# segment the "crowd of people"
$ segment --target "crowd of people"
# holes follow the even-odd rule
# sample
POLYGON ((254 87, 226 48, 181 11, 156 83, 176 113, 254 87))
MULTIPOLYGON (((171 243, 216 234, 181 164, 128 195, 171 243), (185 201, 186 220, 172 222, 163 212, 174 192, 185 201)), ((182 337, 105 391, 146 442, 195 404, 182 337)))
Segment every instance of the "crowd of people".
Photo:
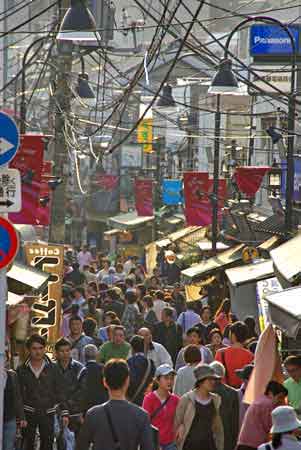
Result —
POLYGON ((88 249, 84 248, 76 255, 67 255, 65 265, 61 335, 51 355, 47 353, 47 343, 41 335, 31 334, 26 343, 29 358, 14 371, 10 369, 10 359, 7 353, 4 407, 4 450, 33 450, 38 435, 40 450, 53 450, 54 440, 58 450, 88 450, 92 444, 94 450, 107 450, 114 447, 123 450, 270 450, 290 450, 301 449, 299 415, 301 411, 301 356, 289 356, 283 363, 286 380, 283 384, 271 379, 263 394, 249 405, 244 402, 244 395, 254 367, 254 357, 259 337, 256 330, 256 320, 249 316, 240 322, 231 311, 231 302, 227 299, 221 299, 219 309, 212 311, 206 296, 195 302, 186 302, 183 287, 178 283, 166 290, 158 267, 150 276, 137 258, 116 257, 114 261, 101 257, 97 263, 88 249))

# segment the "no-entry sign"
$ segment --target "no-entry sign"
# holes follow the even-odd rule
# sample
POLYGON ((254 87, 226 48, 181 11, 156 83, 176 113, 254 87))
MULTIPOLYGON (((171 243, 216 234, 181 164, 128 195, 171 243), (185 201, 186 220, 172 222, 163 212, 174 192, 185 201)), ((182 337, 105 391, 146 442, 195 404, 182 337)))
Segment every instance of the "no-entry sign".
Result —
POLYGON ((13 225, 6 219, 0 217, 0 269, 2 269, 9 265, 13 260, 18 250, 19 246, 19 240, 18 235, 13 225))

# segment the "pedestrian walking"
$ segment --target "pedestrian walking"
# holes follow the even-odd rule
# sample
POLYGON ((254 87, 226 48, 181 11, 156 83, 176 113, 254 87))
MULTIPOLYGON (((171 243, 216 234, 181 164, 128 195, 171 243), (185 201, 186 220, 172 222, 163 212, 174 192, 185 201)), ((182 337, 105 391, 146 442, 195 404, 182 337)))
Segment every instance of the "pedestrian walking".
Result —
POLYGON ((83 331, 83 321, 80 316, 72 316, 69 321, 70 334, 67 337, 71 344, 71 355, 73 359, 82 363, 83 364, 85 363, 84 356, 84 347, 89 344, 93 344, 93 339, 85 335, 83 331))
POLYGON ((130 371, 130 383, 127 395, 129 400, 141 407, 144 397, 145 393, 150 385, 153 379, 155 372, 155 366, 152 360, 150 360, 145 356, 144 351, 144 341, 143 337, 137 335, 133 336, 130 342, 132 351, 132 356, 128 359, 128 363, 130 371))
POLYGON ((159 430, 159 439, 161 450, 175 450, 177 449, 175 441, 176 435, 175 436, 174 422, 176 410, 179 401, 179 397, 176 395, 171 393, 173 388, 174 378, 176 373, 172 367, 167 365, 161 365, 156 369, 155 376, 155 383, 156 389, 152 392, 146 395, 143 402, 143 409, 148 412, 152 425, 159 430))
MULTIPOLYGON (((211 353, 210 349, 203 345, 203 337, 200 329, 196 326, 187 331, 186 340, 188 345, 196 345, 199 349, 201 355, 201 359, 203 363, 209 364, 213 361, 213 357, 211 353)), ((186 347, 183 347, 179 352, 176 360, 175 369, 178 371, 180 368, 185 366, 184 354, 186 347)))
POLYGON ((198 329, 199 328, 202 334, 204 342, 206 345, 210 343, 210 334, 213 329, 218 329, 219 331, 219 327, 216 322, 212 321, 212 315, 211 308, 208 306, 203 306, 201 310, 200 319, 200 323, 195 325, 198 329))
POLYGON ((46 355, 46 343, 43 337, 36 334, 28 338, 26 345, 29 352, 29 356, 25 363, 18 368, 17 371, 27 424, 27 426, 24 430, 24 450, 33 450, 36 436, 36 430, 39 429, 40 439, 40 450, 53 450, 54 434, 54 417, 57 412, 57 404, 61 413, 63 426, 67 426, 69 422, 65 391, 64 381, 58 368, 46 355))
POLYGON ((101 363, 105 363, 114 358, 127 360, 130 352, 131 347, 129 343, 125 339, 125 331, 123 326, 115 325, 112 331, 112 341, 107 341, 100 347, 99 352, 98 358, 101 363))
POLYGON ((182 328, 175 322, 173 318, 173 314, 174 310, 169 307, 165 307, 162 311, 162 321, 155 325, 154 330, 154 340, 163 345, 171 356, 174 365, 175 364, 177 356, 183 345, 182 328))
POLYGON ((125 360, 112 360, 107 363, 104 368, 104 382, 109 394, 109 401, 102 405, 93 407, 88 411, 77 443, 76 450, 87 450, 92 443, 94 450, 124 449, 127 450, 155 450, 153 440, 152 431, 147 413, 137 406, 127 401, 126 396, 130 380, 129 375, 129 369, 125 360))
POLYGON ((301 356, 289 356, 285 359, 284 364, 286 370, 289 376, 288 380, 285 380, 284 385, 288 391, 288 399, 289 405, 293 407, 300 418, 301 414, 301 356))
POLYGON ((217 351, 226 347, 227 346, 222 343, 223 337, 223 336, 219 329, 217 328, 215 328, 211 330, 209 334, 209 342, 210 342, 207 346, 207 347, 211 352, 214 359, 217 352, 217 351))
POLYGON ((218 326, 222 333, 223 333, 227 325, 231 324, 231 314, 230 316, 231 308, 231 303, 229 299, 224 299, 217 311, 215 315, 214 321, 218 326))
POLYGON ((301 421, 297 417, 296 413, 292 407, 286 406, 278 406, 272 413, 272 423, 273 425, 271 429, 272 439, 271 441, 262 445, 258 447, 258 450, 301 450, 301 443, 296 437, 300 435, 301 421))
POLYGON ((196 345, 189 345, 185 347, 184 356, 185 366, 180 368, 177 372, 177 375, 174 389, 174 393, 180 397, 189 391, 192 390, 195 384, 196 380, 194 373, 194 369, 202 360, 202 356, 198 346, 196 345))
POLYGON ((272 424, 272 419, 271 412, 277 407, 284 404, 287 395, 287 391, 285 387, 279 383, 272 380, 266 387, 265 394, 261 396, 250 405, 246 413, 242 427, 239 436, 237 450, 254 450, 262 444, 267 441, 272 424))
POLYGON ((192 328, 197 324, 200 323, 200 316, 195 311, 194 303, 192 302, 188 302, 187 305, 187 310, 181 313, 177 319, 177 323, 181 326, 183 333, 183 338, 187 337, 186 336, 187 331, 192 328))
POLYGON ((177 440, 178 450, 224 450, 224 433, 222 421, 220 414, 221 399, 218 395, 213 393, 217 377, 213 369, 208 364, 200 364, 194 370, 196 381, 194 389, 186 394, 181 398, 177 408, 175 422, 175 427, 177 434, 177 440))
POLYGON ((219 395, 221 399, 220 413, 223 424, 224 430, 224 450, 235 450, 239 431, 239 399, 237 390, 227 385, 223 381, 225 374, 225 368, 220 362, 215 361, 210 364, 210 366, 214 371, 219 378, 216 382, 213 392, 219 395))
POLYGON ((138 330, 138 335, 143 337, 144 341, 144 352, 146 356, 149 360, 152 360, 156 368, 164 364, 171 366, 173 365, 173 363, 170 355, 164 346, 157 342, 154 342, 150 329, 143 327, 138 330))

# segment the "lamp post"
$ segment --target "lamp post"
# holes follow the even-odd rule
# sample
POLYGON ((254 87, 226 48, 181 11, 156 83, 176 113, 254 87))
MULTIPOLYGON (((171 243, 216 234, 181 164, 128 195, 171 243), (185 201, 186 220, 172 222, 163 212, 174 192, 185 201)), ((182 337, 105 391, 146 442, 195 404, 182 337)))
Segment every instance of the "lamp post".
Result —
POLYGON ((238 82, 232 70, 232 62, 228 58, 230 41, 235 33, 249 22, 261 22, 276 25, 286 32, 290 40, 292 48, 291 59, 291 84, 288 105, 288 137, 287 160, 286 204, 285 217, 286 232, 291 234, 293 227, 293 222, 292 218, 293 212, 294 173, 294 139, 295 117, 295 92, 296 57, 297 53, 294 38, 288 27, 278 20, 268 16, 258 16, 256 17, 249 17, 240 22, 231 32, 228 37, 225 46, 224 60, 221 63, 218 71, 211 85, 209 92, 216 94, 234 94, 238 92, 239 87, 238 82))

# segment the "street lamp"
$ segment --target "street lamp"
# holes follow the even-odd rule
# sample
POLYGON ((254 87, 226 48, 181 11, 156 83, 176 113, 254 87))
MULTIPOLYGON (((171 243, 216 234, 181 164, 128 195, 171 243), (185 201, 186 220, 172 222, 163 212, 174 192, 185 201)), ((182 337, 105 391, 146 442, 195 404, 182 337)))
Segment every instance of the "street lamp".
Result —
POLYGON ((173 97, 172 92, 172 86, 168 84, 166 84, 163 86, 162 95, 161 93, 155 105, 158 108, 174 108, 176 105, 176 103, 173 97))
POLYGON ((93 15, 89 9, 85 6, 86 0, 71 0, 71 7, 67 11, 63 19, 58 33, 56 39, 60 41, 65 41, 67 40, 75 42, 90 41, 88 42, 95 41, 99 42, 101 39, 100 34, 96 30, 96 24, 95 19, 93 15))
MULTIPOLYGON (((291 233, 293 226, 292 220, 293 206, 294 178, 294 140, 295 118, 295 87, 296 59, 297 51, 294 37, 288 27, 278 20, 268 16, 258 16, 256 17, 249 17, 240 22, 231 32, 228 36, 225 48, 224 58, 220 65, 219 69, 214 78, 209 92, 219 95, 228 94, 237 94, 238 82, 235 75, 232 70, 231 65, 228 58, 230 42, 233 36, 240 28, 253 21, 266 23, 276 25, 286 32, 290 40, 292 48, 291 59, 291 84, 288 102, 288 135, 287 158, 287 168, 286 199, 285 222, 287 232, 291 233)), ((218 179, 214 186, 218 189, 218 179)), ((214 226, 217 231, 217 223, 213 225, 214 232, 214 226)), ((217 217, 217 212, 214 216, 217 217)))

